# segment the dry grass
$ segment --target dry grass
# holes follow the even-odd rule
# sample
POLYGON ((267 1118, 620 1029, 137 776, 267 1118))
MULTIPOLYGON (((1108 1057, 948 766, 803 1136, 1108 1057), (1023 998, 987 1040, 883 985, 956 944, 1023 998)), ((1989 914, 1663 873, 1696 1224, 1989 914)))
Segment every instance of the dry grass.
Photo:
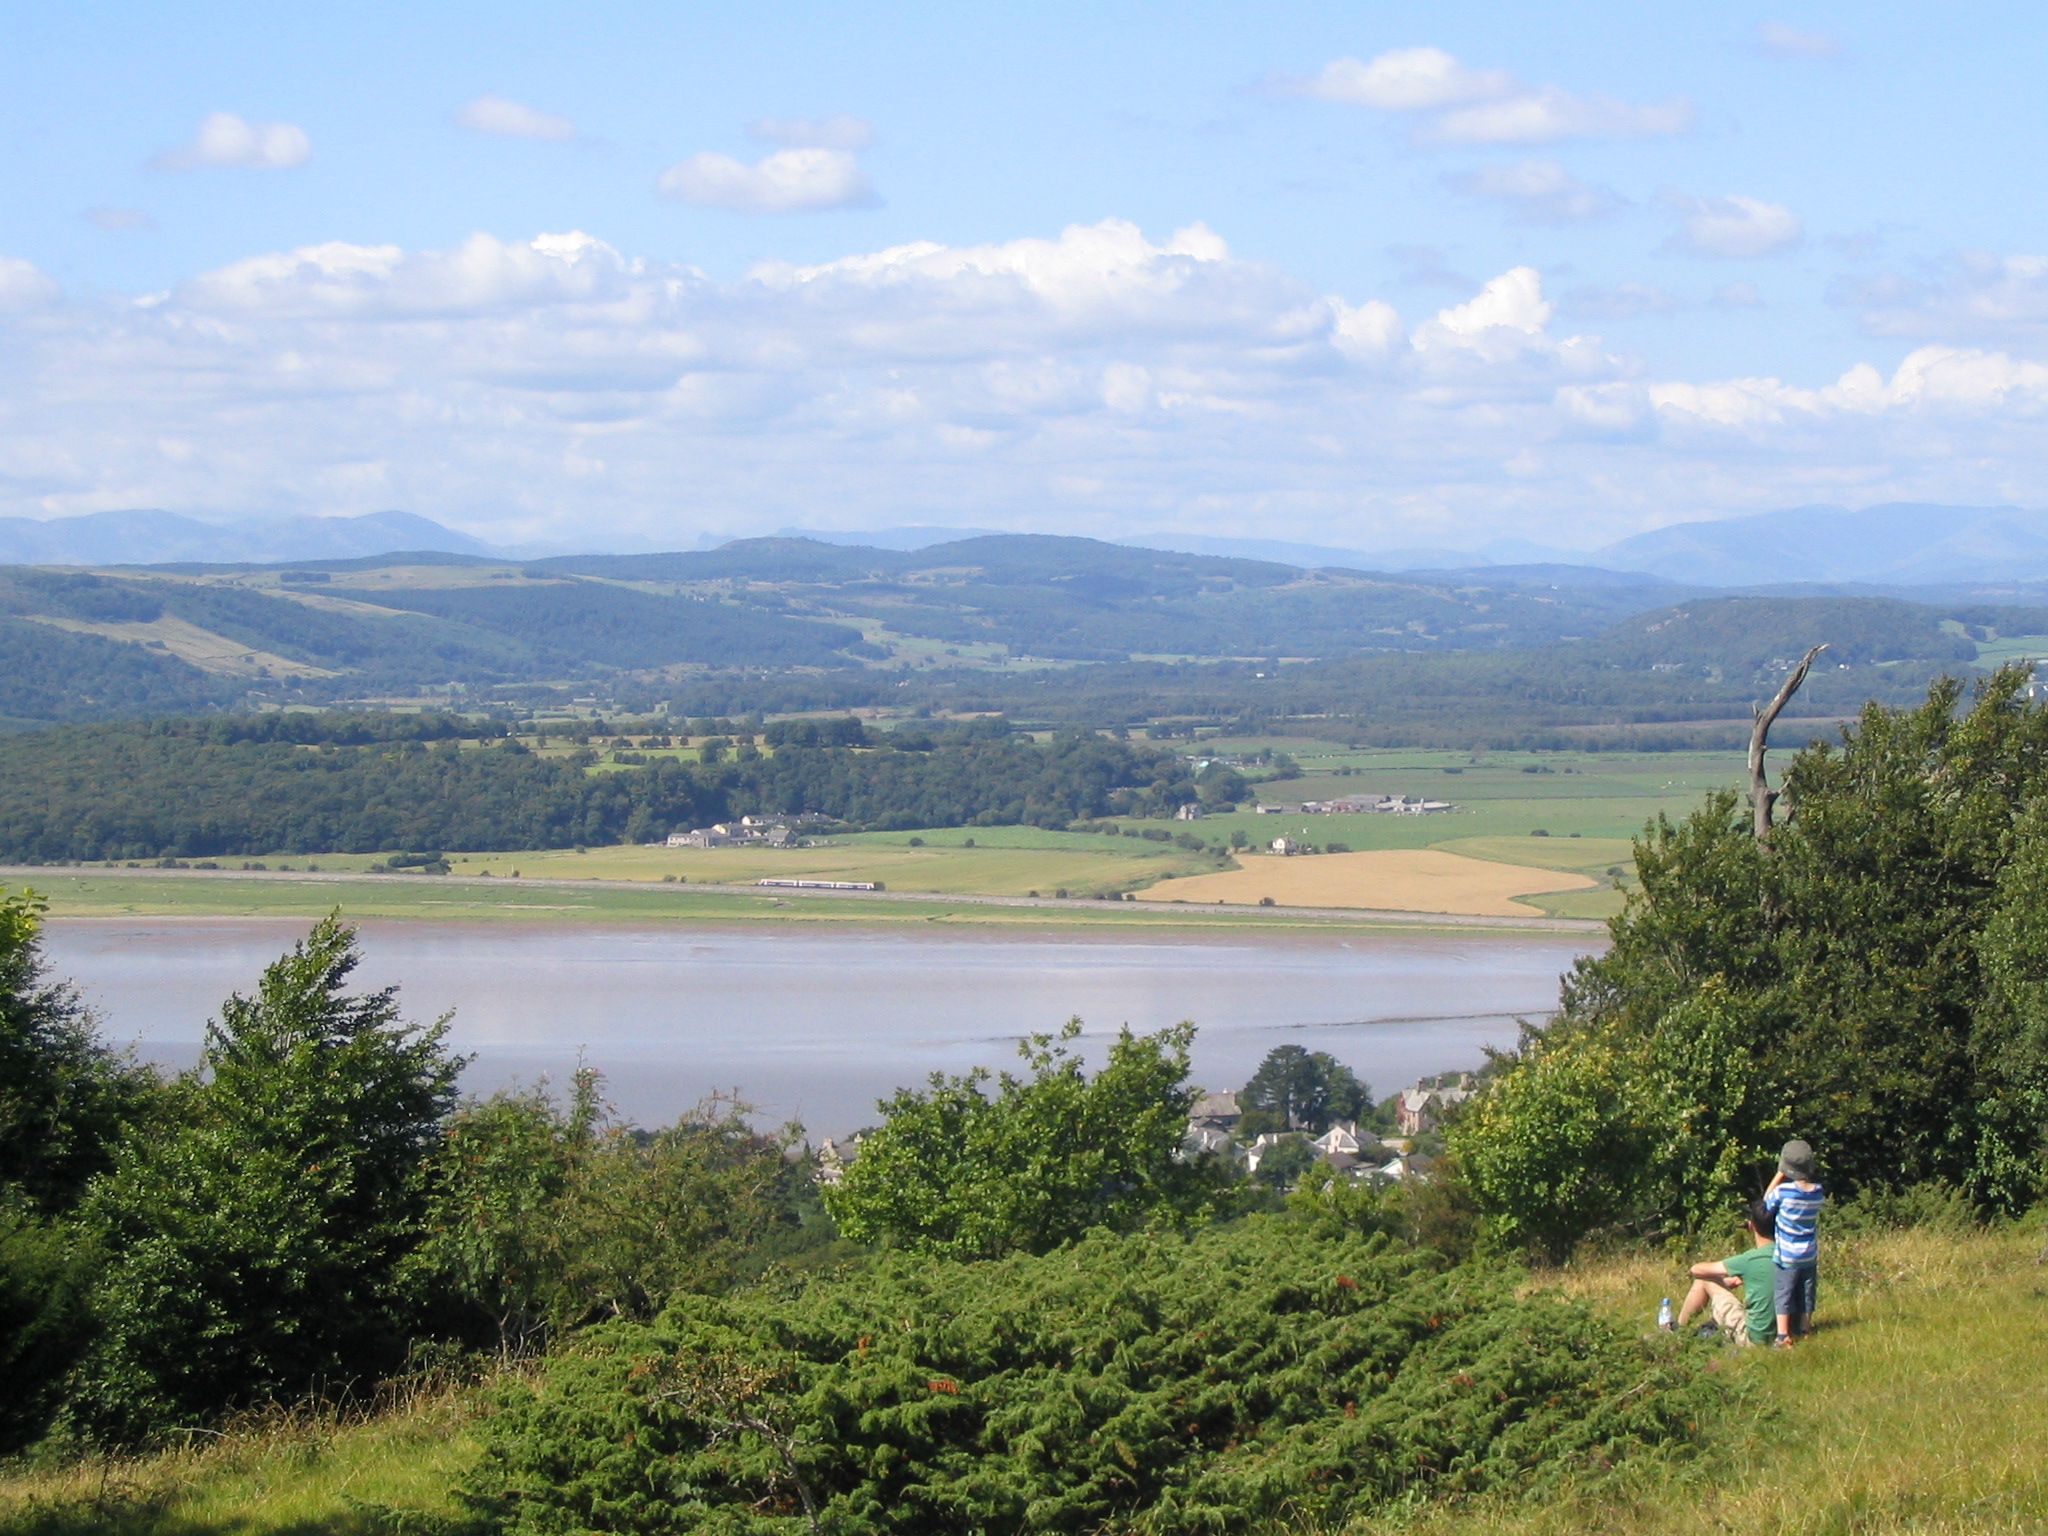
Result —
MULTIPOLYGON (((1630 1480, 1592 1496, 1535 1509, 1500 1501, 1370 1523, 1354 1536, 1564 1536, 1568 1533, 1692 1536, 1734 1532, 1795 1536, 1887 1536, 2048 1531, 2048 1273, 2039 1230, 1960 1235, 1922 1228, 1835 1244, 1823 1257, 1820 1328, 1796 1350, 1730 1352, 1727 1364, 1742 1388, 1743 1417, 1722 1448, 1690 1467, 1645 1466, 1630 1480)), ((1545 1278, 1625 1317, 1648 1321, 1661 1294, 1677 1295, 1682 1265, 1632 1257, 1594 1261, 1545 1278)))
POLYGON ((138 1459, 96 1459, 0 1474, 0 1532, 7 1536, 373 1536, 462 1532, 468 1528, 449 1496, 455 1482, 479 1452, 467 1431, 474 1399, 470 1394, 448 1390, 416 1395, 374 1418, 354 1418, 314 1409, 256 1415, 173 1450, 138 1459))
POLYGON ((1268 897, 1282 905, 1415 911, 1480 916, 1532 916, 1536 910, 1513 900, 1517 896, 1592 889, 1599 883, 1588 875, 1476 859, 1436 849, 1393 849, 1284 858, 1270 854, 1245 856, 1243 869, 1167 881, 1140 893, 1140 900, 1253 903, 1268 897))

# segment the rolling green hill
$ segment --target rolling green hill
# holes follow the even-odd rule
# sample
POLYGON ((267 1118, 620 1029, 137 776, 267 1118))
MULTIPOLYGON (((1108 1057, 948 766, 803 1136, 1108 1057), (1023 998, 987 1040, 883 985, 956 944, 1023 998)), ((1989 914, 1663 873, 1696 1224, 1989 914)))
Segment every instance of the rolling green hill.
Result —
POLYGON ((1913 604, 1881 597, 1743 597, 1696 593, 1652 579, 1578 583, 1568 570, 1384 575, 1140 549, 1083 539, 1000 535, 899 552, 789 539, 744 540, 707 552, 509 562, 462 555, 413 554, 278 566, 181 565, 89 571, 0 566, 0 722, 15 725, 255 707, 437 699, 517 706, 586 700, 638 712, 672 704, 688 715, 889 706, 1008 711, 1053 724, 1144 724, 1169 715, 1251 720, 1317 714, 1357 722, 1378 740, 1453 743, 1483 714, 1506 741, 1553 728, 1731 718, 1812 643, 1832 647, 1802 705, 1914 690, 1936 669, 1964 667, 2008 636, 2048 634, 2048 611, 1913 604))

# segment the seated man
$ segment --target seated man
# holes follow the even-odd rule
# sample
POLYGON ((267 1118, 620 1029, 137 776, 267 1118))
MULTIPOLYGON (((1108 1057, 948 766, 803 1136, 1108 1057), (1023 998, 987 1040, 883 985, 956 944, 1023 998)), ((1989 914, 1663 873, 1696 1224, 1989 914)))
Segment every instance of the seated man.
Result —
POLYGON ((1776 1331, 1774 1276, 1775 1215, 1760 1200, 1748 1208, 1744 1222, 1754 1244, 1746 1251, 1722 1261, 1694 1265, 1689 1272, 1695 1278, 1677 1317, 1677 1327, 1682 1328, 1704 1307, 1724 1333, 1743 1346, 1771 1344, 1776 1331))

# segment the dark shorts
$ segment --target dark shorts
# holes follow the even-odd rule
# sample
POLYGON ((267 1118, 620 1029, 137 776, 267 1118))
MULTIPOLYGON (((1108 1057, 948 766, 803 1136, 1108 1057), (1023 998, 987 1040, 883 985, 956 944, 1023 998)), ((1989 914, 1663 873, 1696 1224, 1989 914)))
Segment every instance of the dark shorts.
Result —
POLYGON ((1817 1265, 1810 1264, 1789 1268, 1776 1268, 1774 1272, 1774 1288, 1775 1310, 1778 1315, 1795 1317, 1812 1313, 1817 1310, 1817 1265))

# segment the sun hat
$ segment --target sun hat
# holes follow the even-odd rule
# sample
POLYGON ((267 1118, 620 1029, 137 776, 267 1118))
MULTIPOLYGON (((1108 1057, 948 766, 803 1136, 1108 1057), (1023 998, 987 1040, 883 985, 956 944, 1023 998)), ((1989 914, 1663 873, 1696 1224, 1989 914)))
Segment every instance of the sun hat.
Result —
POLYGON ((1789 1178, 1799 1181, 1814 1181, 1816 1166, 1814 1152, 1810 1145, 1802 1140, 1791 1140, 1784 1145, 1779 1161, 1779 1171, 1789 1178))

